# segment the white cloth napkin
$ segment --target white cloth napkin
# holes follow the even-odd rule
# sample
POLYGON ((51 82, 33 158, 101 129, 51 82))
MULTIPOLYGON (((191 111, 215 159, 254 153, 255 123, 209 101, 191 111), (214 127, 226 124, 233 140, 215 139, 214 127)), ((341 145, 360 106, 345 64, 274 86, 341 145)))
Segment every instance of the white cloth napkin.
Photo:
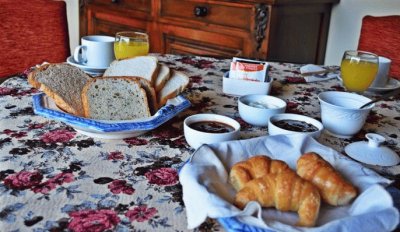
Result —
POLYGON ((183 198, 186 208, 189 229, 197 228, 207 218, 234 217, 246 224, 276 231, 367 231, 389 231, 394 229, 399 221, 399 213, 394 206, 390 195, 381 185, 388 185, 390 181, 344 156, 332 149, 322 145, 310 137, 302 135, 279 135, 275 136, 267 136, 246 140, 233 141, 207 145, 203 145, 195 151, 190 160, 181 170, 179 176, 183 189, 183 198), (360 193, 354 202, 348 206, 334 207, 322 204, 316 227, 311 228, 299 227, 294 226, 297 220, 297 214, 293 212, 280 212, 274 209, 262 209, 258 203, 254 202, 249 203, 243 211, 235 207, 232 203, 235 195, 235 191, 228 182, 228 171, 237 162, 258 154, 266 154, 274 159, 284 160, 295 171, 296 162, 300 155, 310 151, 317 152, 326 160, 332 164, 337 170, 357 187, 360 193))
POLYGON ((303 76, 306 82, 312 82, 323 81, 331 79, 338 78, 338 74, 337 73, 329 72, 330 71, 317 65, 312 64, 308 64, 301 67, 300 68, 300 72, 303 76))

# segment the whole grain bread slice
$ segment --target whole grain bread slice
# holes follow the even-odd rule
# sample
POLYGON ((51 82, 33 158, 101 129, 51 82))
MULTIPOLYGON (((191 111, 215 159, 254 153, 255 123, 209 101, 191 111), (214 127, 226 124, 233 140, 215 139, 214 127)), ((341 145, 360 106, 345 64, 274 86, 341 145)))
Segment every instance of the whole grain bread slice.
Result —
POLYGON ((141 77, 131 76, 124 76, 122 77, 129 78, 139 81, 140 84, 143 89, 145 90, 147 97, 150 111, 152 115, 156 113, 158 109, 157 98, 155 89, 152 87, 149 81, 141 77))
POLYGON ((182 93, 189 83, 189 79, 188 76, 181 72, 176 71, 172 71, 171 77, 169 79, 161 90, 157 93, 158 107, 161 107, 167 103, 168 99, 170 99, 175 97, 181 93, 182 93))
POLYGON ((41 90, 47 95, 54 100, 57 105, 66 112, 79 116, 83 116, 83 108, 81 96, 82 89, 88 81, 92 79, 90 76, 77 67, 64 63, 58 63, 56 64, 46 64, 39 67, 28 75, 28 81, 32 86, 41 90))
POLYGON ((141 86, 138 80, 127 77, 100 77, 93 79, 86 84, 82 92, 82 96, 84 112, 85 117, 100 120, 130 120, 150 117, 151 115, 148 104, 146 92, 141 86))
POLYGON ((137 56, 137 57, 121 60, 117 60, 112 62, 103 75, 104 76, 138 76, 143 78, 149 81, 154 88, 155 83, 158 73, 158 61, 156 57, 150 56, 137 56))

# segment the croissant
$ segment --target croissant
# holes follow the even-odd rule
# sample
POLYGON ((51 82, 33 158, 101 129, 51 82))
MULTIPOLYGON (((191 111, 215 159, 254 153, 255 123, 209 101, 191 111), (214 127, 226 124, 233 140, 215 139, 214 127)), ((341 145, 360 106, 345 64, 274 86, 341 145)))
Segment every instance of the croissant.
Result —
POLYGON ((297 163, 297 174, 303 178, 311 182, 319 189, 322 199, 329 204, 334 206, 338 206, 348 204, 352 199, 356 197, 357 193, 356 189, 353 185, 349 183, 326 161, 322 158, 316 153, 311 152, 303 154, 298 160, 297 163))
POLYGON ((268 156, 261 155, 257 155, 250 158, 245 161, 238 162, 232 167, 229 176, 229 181, 237 191, 241 189, 247 182, 251 180, 269 173, 278 173, 282 172, 286 170, 290 170, 289 166, 283 161, 270 159, 268 156))
POLYGON ((236 194, 234 204, 240 208, 243 208, 250 201, 257 201, 264 207, 274 207, 279 210, 284 211, 297 211, 299 216, 298 225, 310 227, 315 225, 319 212, 321 200, 318 190, 314 185, 298 176, 294 171, 289 171, 276 174, 268 174, 250 181, 236 194))

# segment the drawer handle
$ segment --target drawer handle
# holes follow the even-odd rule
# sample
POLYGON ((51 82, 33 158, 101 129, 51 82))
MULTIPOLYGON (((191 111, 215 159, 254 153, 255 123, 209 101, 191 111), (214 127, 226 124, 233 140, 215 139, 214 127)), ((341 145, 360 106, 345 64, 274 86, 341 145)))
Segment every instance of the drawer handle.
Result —
POLYGON ((118 3, 120 1, 118 0, 111 0, 112 3, 118 3))
POLYGON ((197 17, 203 17, 207 16, 208 12, 208 8, 204 6, 196 6, 194 9, 194 15, 197 17))

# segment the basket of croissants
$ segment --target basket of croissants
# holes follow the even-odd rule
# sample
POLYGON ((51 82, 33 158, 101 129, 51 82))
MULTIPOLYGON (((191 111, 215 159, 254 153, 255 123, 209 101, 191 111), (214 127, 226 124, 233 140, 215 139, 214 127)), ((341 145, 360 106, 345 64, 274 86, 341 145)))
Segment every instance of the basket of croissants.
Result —
POLYGON ((322 202, 326 203, 333 206, 340 206, 348 204, 357 196, 357 190, 352 184, 345 180, 339 172, 334 169, 331 165, 315 152, 309 152, 301 156, 297 161, 296 171, 293 171, 284 161, 272 159, 264 155, 257 155, 243 161, 237 163, 231 168, 228 179, 237 192, 236 192, 234 204, 242 210, 249 201, 258 201, 262 207, 274 207, 278 210, 283 211, 293 211, 298 213, 299 219, 296 225, 309 227, 314 226, 318 218, 320 206, 322 202))

